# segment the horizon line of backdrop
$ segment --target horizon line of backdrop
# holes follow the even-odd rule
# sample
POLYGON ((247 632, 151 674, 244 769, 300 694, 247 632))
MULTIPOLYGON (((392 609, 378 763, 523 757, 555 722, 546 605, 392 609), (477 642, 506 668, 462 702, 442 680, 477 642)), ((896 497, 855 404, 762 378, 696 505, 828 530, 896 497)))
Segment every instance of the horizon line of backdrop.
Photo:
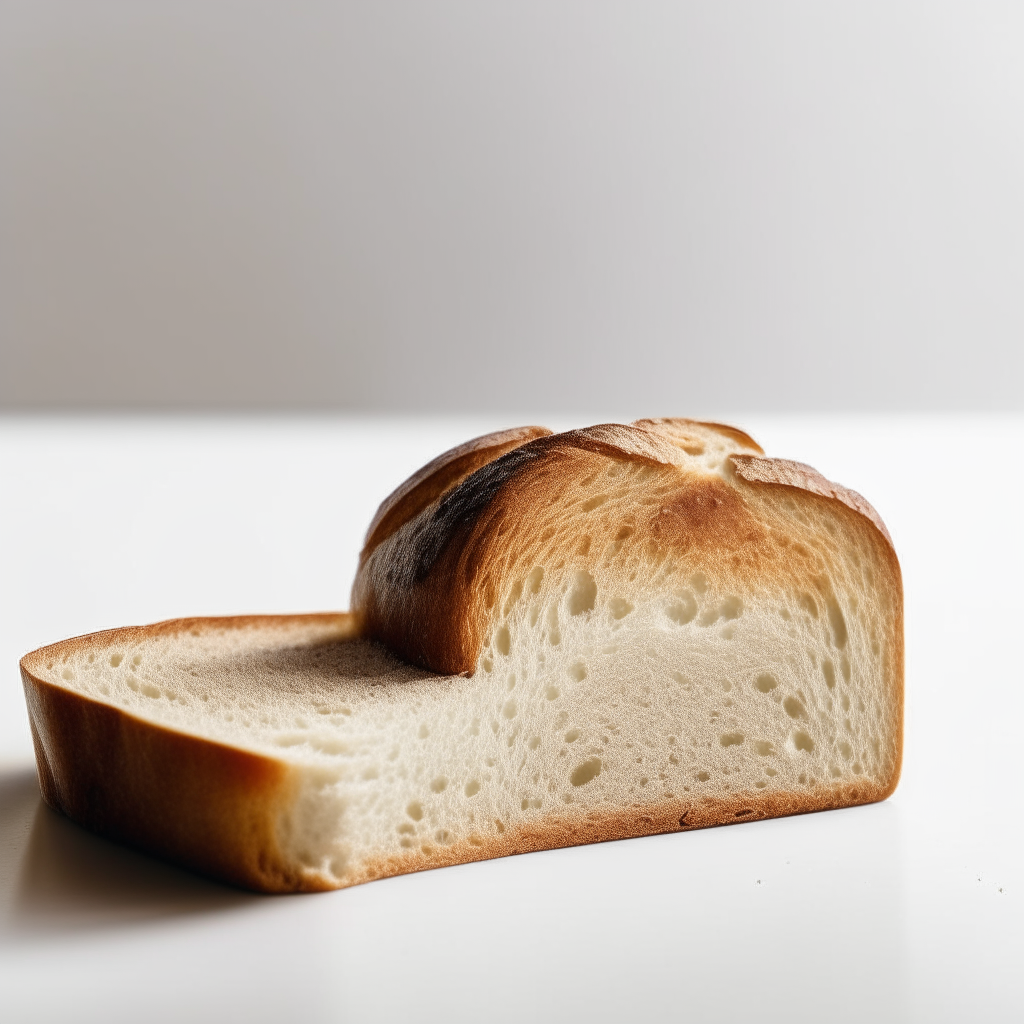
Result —
POLYGON ((1024 333, 1024 6, 1010 3, 568 2, 564 0, 317 3, 2 0, 0 7, 0 409, 308 410, 445 412, 632 407, 654 412, 1023 409, 1024 333))

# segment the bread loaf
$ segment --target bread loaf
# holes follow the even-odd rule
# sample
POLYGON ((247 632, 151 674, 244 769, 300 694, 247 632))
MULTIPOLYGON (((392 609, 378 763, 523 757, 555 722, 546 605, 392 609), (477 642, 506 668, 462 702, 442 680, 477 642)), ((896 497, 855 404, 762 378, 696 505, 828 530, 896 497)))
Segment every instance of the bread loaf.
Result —
POLYGON ((555 434, 531 427, 482 437, 436 459, 385 500, 368 530, 348 614, 178 620, 66 640, 25 656, 22 669, 44 799, 88 828, 236 884, 267 892, 330 889, 410 871, 521 852, 846 806, 882 799, 895 789, 902 759, 903 625, 901 572, 887 530, 868 502, 803 465, 770 458, 741 430, 684 420, 646 420, 555 434))

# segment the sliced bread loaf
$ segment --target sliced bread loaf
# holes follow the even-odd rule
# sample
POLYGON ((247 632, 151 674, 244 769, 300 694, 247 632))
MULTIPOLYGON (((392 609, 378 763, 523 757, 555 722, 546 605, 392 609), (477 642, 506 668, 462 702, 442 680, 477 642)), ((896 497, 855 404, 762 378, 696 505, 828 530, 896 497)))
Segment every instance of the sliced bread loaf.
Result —
POLYGON ((520 852, 837 807, 883 799, 896 787, 901 759, 903 688, 902 592, 899 567, 887 531, 866 501, 799 464, 767 459, 747 434, 717 425, 672 420, 597 427, 555 435, 534 427, 478 439, 432 462, 385 501, 370 527, 348 614, 178 620, 62 641, 26 656, 21 664, 46 802, 89 828, 241 885, 276 892, 333 888, 409 871, 520 852))

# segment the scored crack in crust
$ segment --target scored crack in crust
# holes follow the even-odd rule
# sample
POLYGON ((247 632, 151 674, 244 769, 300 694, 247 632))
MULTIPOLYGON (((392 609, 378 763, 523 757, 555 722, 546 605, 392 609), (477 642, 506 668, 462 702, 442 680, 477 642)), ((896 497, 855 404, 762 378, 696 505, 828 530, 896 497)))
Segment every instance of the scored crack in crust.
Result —
POLYGON ((78 638, 27 655, 21 662, 44 799, 90 829, 259 892, 311 891, 508 854, 766 818, 881 800, 896 788, 902 755, 903 635, 901 572, 886 528, 866 500, 799 463, 769 458, 746 433, 721 425, 673 418, 555 433, 531 426, 478 438, 437 458, 385 499, 368 530, 348 614, 181 620, 78 638))

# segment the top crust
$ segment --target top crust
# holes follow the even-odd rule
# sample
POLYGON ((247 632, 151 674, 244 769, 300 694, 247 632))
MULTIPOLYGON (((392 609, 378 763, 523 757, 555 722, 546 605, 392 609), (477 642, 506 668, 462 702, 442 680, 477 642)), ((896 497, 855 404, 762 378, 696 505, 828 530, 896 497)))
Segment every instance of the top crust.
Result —
POLYGON ((481 436, 453 448, 432 460, 411 476, 382 502, 369 526, 362 555, 364 559, 374 548, 440 496, 461 482, 472 473, 506 453, 534 439, 551 434, 547 428, 531 426, 510 429, 481 436))
POLYGON ((542 436, 516 443, 471 442, 476 458, 494 457, 451 485, 443 469, 460 457, 451 453, 434 462, 442 468, 430 474, 427 467, 406 487, 425 498, 386 537, 374 530, 362 554, 351 600, 367 635, 384 642, 405 659, 437 672, 472 674, 500 606, 519 579, 543 566, 561 573, 605 574, 599 583, 629 590, 630 583, 596 557, 623 532, 644 547, 649 565, 660 564, 668 554, 682 559, 685 569, 748 591, 766 580, 829 592, 837 570, 830 552, 818 548, 806 557, 794 557, 792 544, 807 552, 805 520, 837 520, 845 533, 871 535, 889 569, 882 589, 892 596, 901 588, 898 564, 882 519, 860 495, 833 484, 803 464, 767 458, 750 436, 732 428, 679 418, 597 426, 542 436), (600 510, 604 497, 583 495, 584 485, 614 465, 622 470, 617 500, 600 510))

